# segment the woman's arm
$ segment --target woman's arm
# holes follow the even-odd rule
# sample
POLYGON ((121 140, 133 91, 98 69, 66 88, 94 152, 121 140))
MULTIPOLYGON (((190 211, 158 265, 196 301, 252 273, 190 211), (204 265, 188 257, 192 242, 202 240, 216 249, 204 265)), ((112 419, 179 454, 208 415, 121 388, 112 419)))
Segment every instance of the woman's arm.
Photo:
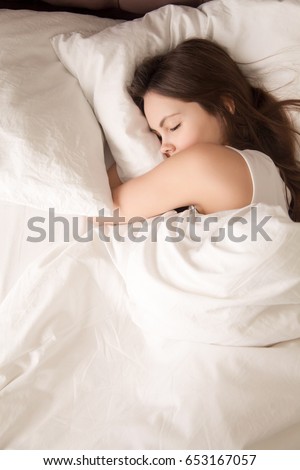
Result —
POLYGON ((141 176, 133 179, 123 184, 117 185, 112 188, 112 194, 114 206, 127 221, 136 216, 147 218, 155 216, 182 206, 195 205, 199 212, 204 214, 239 208, 250 204, 252 197, 252 179, 246 162, 238 152, 223 146, 211 144, 200 144, 172 156, 161 163, 152 170, 141 176))

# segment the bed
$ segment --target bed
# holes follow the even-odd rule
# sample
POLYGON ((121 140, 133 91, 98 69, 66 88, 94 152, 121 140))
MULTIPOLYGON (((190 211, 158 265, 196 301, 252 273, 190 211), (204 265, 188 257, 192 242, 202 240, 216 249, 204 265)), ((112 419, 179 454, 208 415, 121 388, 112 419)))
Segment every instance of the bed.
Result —
POLYGON ((300 7, 297 0, 244 0, 214 0, 194 8, 170 5, 133 20, 62 11, 37 11, 26 9, 0 9, 0 156, 1 162, 0 221, 0 447, 7 450, 62 449, 300 449, 300 228, 277 207, 259 206, 237 210, 235 216, 244 223, 235 226, 234 237, 217 237, 232 225, 232 214, 221 213, 215 229, 207 231, 204 218, 193 225, 200 241, 196 245, 190 231, 192 213, 190 209, 178 214, 174 210, 163 215, 159 223, 150 222, 133 233, 126 226, 98 228, 87 223, 100 209, 109 217, 112 209, 106 169, 115 159, 122 180, 141 174, 161 161, 158 144, 124 89, 138 60, 168 48, 191 36, 207 37, 225 45, 251 79, 259 81, 280 96, 300 97, 300 35, 299 31, 300 7), (268 220, 264 229, 253 234, 253 217, 268 220), (178 243, 174 243, 174 226, 183 235, 178 243))

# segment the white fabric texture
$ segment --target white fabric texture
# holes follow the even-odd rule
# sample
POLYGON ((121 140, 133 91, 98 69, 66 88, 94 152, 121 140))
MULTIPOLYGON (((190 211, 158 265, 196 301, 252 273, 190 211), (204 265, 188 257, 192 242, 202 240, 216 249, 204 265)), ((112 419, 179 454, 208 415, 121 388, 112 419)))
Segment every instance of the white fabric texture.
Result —
POLYGON ((205 33, 206 18, 199 10, 188 7, 170 5, 145 15, 143 18, 128 23, 124 23, 117 28, 109 28, 105 34, 97 34, 87 37, 82 33, 64 34, 52 38, 52 44, 58 56, 65 66, 78 80, 97 117, 103 128, 107 140, 117 165, 118 173, 122 181, 141 175, 152 168, 163 160, 156 137, 150 133, 146 121, 127 93, 126 87, 131 81, 136 66, 146 55, 154 55, 168 50, 170 46, 174 46, 188 35, 193 35, 196 31, 205 33))
POLYGON ((263 153, 255 150, 238 150, 232 147, 226 146, 231 148, 240 154, 246 162, 251 176, 253 190, 251 204, 257 204, 262 203, 281 207, 284 211, 288 214, 291 195, 280 175, 279 169, 276 166, 270 157, 263 153))
MULTIPOLYGON (((97 227, 92 231, 93 239, 88 243, 74 243, 57 247, 32 264, 7 295, 0 308, 1 420, 0 442, 2 449, 299 449, 300 435, 299 371, 300 335, 299 303, 300 299, 300 224, 295 224, 278 208, 259 205, 258 221, 271 216, 264 227, 272 241, 251 235, 251 225, 235 224, 234 236, 249 235, 245 241, 237 243, 227 237, 214 244, 209 239, 223 228, 228 232, 230 217, 224 214, 215 230, 205 231, 205 219, 198 223, 195 233, 202 238, 202 242, 193 241, 188 235, 179 243, 166 242, 166 236, 175 236, 167 221, 178 214, 168 213, 157 227, 157 243, 152 243, 149 236, 144 242, 133 243, 123 231, 124 243, 112 237, 110 243, 100 240, 97 227)), ((235 216, 251 221, 250 208, 236 211, 235 216)), ((187 235, 187 211, 180 225, 187 235)), ((112 235, 114 227, 106 227, 106 236, 112 235)))
POLYGON ((66 246, 69 241, 74 241, 78 232, 79 236, 85 232, 87 228, 87 222, 86 217, 78 217, 78 214, 59 214, 55 212, 52 219, 54 223, 53 238, 50 239, 48 227, 50 223, 49 211, 38 210, 34 207, 0 201, 0 214, 1 226, 5 228, 0 231, 0 304, 29 265, 35 261, 40 256, 50 251, 57 245, 64 244, 66 246), (33 232, 28 224, 28 221, 39 218, 39 222, 34 225, 39 228, 39 233, 33 232), (78 220, 78 230, 66 230, 67 224, 72 227, 76 216, 78 220), (45 236, 38 242, 31 241, 28 237, 37 238, 43 229, 45 236), (62 223, 60 217, 64 217, 65 224, 62 223), (55 223, 53 217, 57 218, 55 223))
POLYGON ((241 62, 242 70, 254 84, 263 85, 279 97, 297 97, 300 93, 300 53, 299 4, 297 0, 286 0, 282 2, 274 0, 217 0, 206 3, 197 9, 182 6, 170 5, 149 13, 140 19, 110 28, 89 37, 79 33, 55 36, 52 41, 56 53, 66 67, 78 80, 98 119, 102 126, 116 162, 120 178, 125 181, 145 172, 162 160, 157 139, 150 132, 145 119, 134 104, 126 91, 126 85, 130 84, 137 64, 146 57, 166 52, 184 40, 193 37, 203 37, 215 41, 225 48, 236 61, 241 62))
POLYGON ((104 160, 102 131, 76 80, 64 68, 57 59, 49 40, 51 36, 60 32, 81 29, 88 31, 101 29, 116 24, 116 20, 97 18, 83 15, 1 10, 0 17, 0 101, 1 105, 0 122, 0 200, 27 205, 41 209, 55 207, 58 212, 96 215, 99 209, 111 210, 112 202, 104 160))
MULTIPOLYGON (((219 213, 217 220, 204 215, 193 224, 194 211, 177 214, 173 211, 149 221, 147 230, 131 231, 126 225, 118 227, 106 226, 104 235, 110 236, 110 241, 101 240, 97 227, 91 231, 91 241, 63 243, 60 234, 54 246, 28 248, 26 222, 29 216, 47 216, 22 205, 9 213, 9 206, 21 200, 19 194, 11 192, 12 202, 0 204, 1 220, 9 220, 0 236, 1 281, 0 331, 0 449, 11 449, 300 449, 300 371, 299 366, 300 344, 300 224, 293 223, 281 208, 262 204, 237 210, 219 213)), ((208 37, 217 35, 218 24, 224 20, 227 44, 234 40, 238 31, 245 44, 248 60, 254 60, 274 49, 283 51, 281 64, 268 58, 256 63, 253 70, 263 72, 263 65, 278 66, 278 80, 294 77, 293 67, 298 65, 298 4, 292 1, 241 2, 226 0, 204 4, 201 9, 208 37), (252 17, 252 33, 246 34, 246 25, 252 17), (294 62, 284 62, 283 57, 295 58, 294 62), (261 37, 270 45, 261 46, 261 37), (248 38, 253 39, 253 52, 248 38)), ((58 13, 11 12, 3 11, 0 15, 2 44, 9 38, 16 42, 18 37, 36 53, 27 64, 41 72, 48 57, 39 54, 39 38, 76 30, 86 34, 103 25, 101 19, 58 13)), ((1 95, 2 111, 16 117, 21 109, 20 100, 10 101, 13 96, 22 96, 23 85, 33 107, 30 116, 35 119, 46 112, 44 96, 36 84, 35 94, 28 94, 28 79, 22 81, 20 73, 12 88, 3 83, 7 92, 1 95)), ((81 92, 71 75, 66 73, 52 52, 52 66, 60 74, 47 75, 52 86, 72 86, 80 109, 88 104, 77 95, 81 92)), ((132 141, 130 166, 123 162, 124 175, 135 171, 135 143, 143 125, 144 135, 148 132, 144 121, 132 119, 128 110, 126 129, 132 141)), ((156 19, 174 17, 180 36, 180 23, 195 24, 185 16, 177 22, 175 6, 152 13, 145 21, 155 25, 156 19)), ((13 53, 2 62, 1 77, 5 77, 6 70, 26 68, 18 49, 12 48, 13 53)), ((123 25, 135 35, 139 27, 142 45, 144 33, 138 21, 123 25)), ((71 211, 87 209, 75 196, 71 211)), ((122 125, 112 145, 124 142, 122 125)), ((61 145, 60 133, 54 132, 50 143, 61 145)), ((27 179, 28 188, 36 192, 34 181, 27 179)), ((96 172, 89 156, 85 166, 96 172)), ((155 149, 149 145, 149 164, 155 149)), ((131 60, 125 51, 121 63, 131 60)), ((66 207, 60 193, 58 205, 66 207)), ((25 195, 22 200, 31 205, 31 199, 25 195)), ((43 173, 42 185, 49 182, 43 173)), ((78 191, 85 185, 79 180, 78 191)), ((81 158, 78 172, 83 171, 81 158)), ((159 19, 158 32, 163 27, 159 19)), ((42 204, 37 195, 36 205, 42 204)))

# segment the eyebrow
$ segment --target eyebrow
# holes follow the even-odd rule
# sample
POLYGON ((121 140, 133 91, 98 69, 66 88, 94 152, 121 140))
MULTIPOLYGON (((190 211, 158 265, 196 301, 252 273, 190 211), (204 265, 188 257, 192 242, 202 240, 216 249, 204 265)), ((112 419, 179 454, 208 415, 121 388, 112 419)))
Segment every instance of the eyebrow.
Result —
MULTIPOLYGON (((177 112, 177 113, 172 114, 164 117, 159 124, 159 127, 162 127, 166 119, 167 119, 174 116, 181 114, 182 113, 177 112)), ((155 131, 154 129, 150 128, 151 131, 155 131)))

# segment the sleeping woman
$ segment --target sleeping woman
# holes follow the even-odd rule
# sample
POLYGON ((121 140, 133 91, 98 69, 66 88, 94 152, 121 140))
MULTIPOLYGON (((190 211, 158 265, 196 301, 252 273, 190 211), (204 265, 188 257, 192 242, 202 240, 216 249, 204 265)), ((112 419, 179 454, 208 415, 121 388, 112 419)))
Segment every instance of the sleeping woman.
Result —
POLYGON ((259 203, 280 206, 295 221, 300 221, 300 164, 296 157, 297 135, 287 112, 288 107, 299 109, 300 99, 280 101, 264 90, 251 86, 231 57, 219 45, 204 39, 189 39, 165 54, 146 59, 136 70, 129 92, 134 101, 145 115, 150 129, 157 137, 160 143, 164 161, 147 173, 121 184, 114 164, 108 172, 114 205, 127 220, 135 216, 149 218, 182 206, 194 206, 200 214, 209 214, 227 210, 232 210, 259 203))

